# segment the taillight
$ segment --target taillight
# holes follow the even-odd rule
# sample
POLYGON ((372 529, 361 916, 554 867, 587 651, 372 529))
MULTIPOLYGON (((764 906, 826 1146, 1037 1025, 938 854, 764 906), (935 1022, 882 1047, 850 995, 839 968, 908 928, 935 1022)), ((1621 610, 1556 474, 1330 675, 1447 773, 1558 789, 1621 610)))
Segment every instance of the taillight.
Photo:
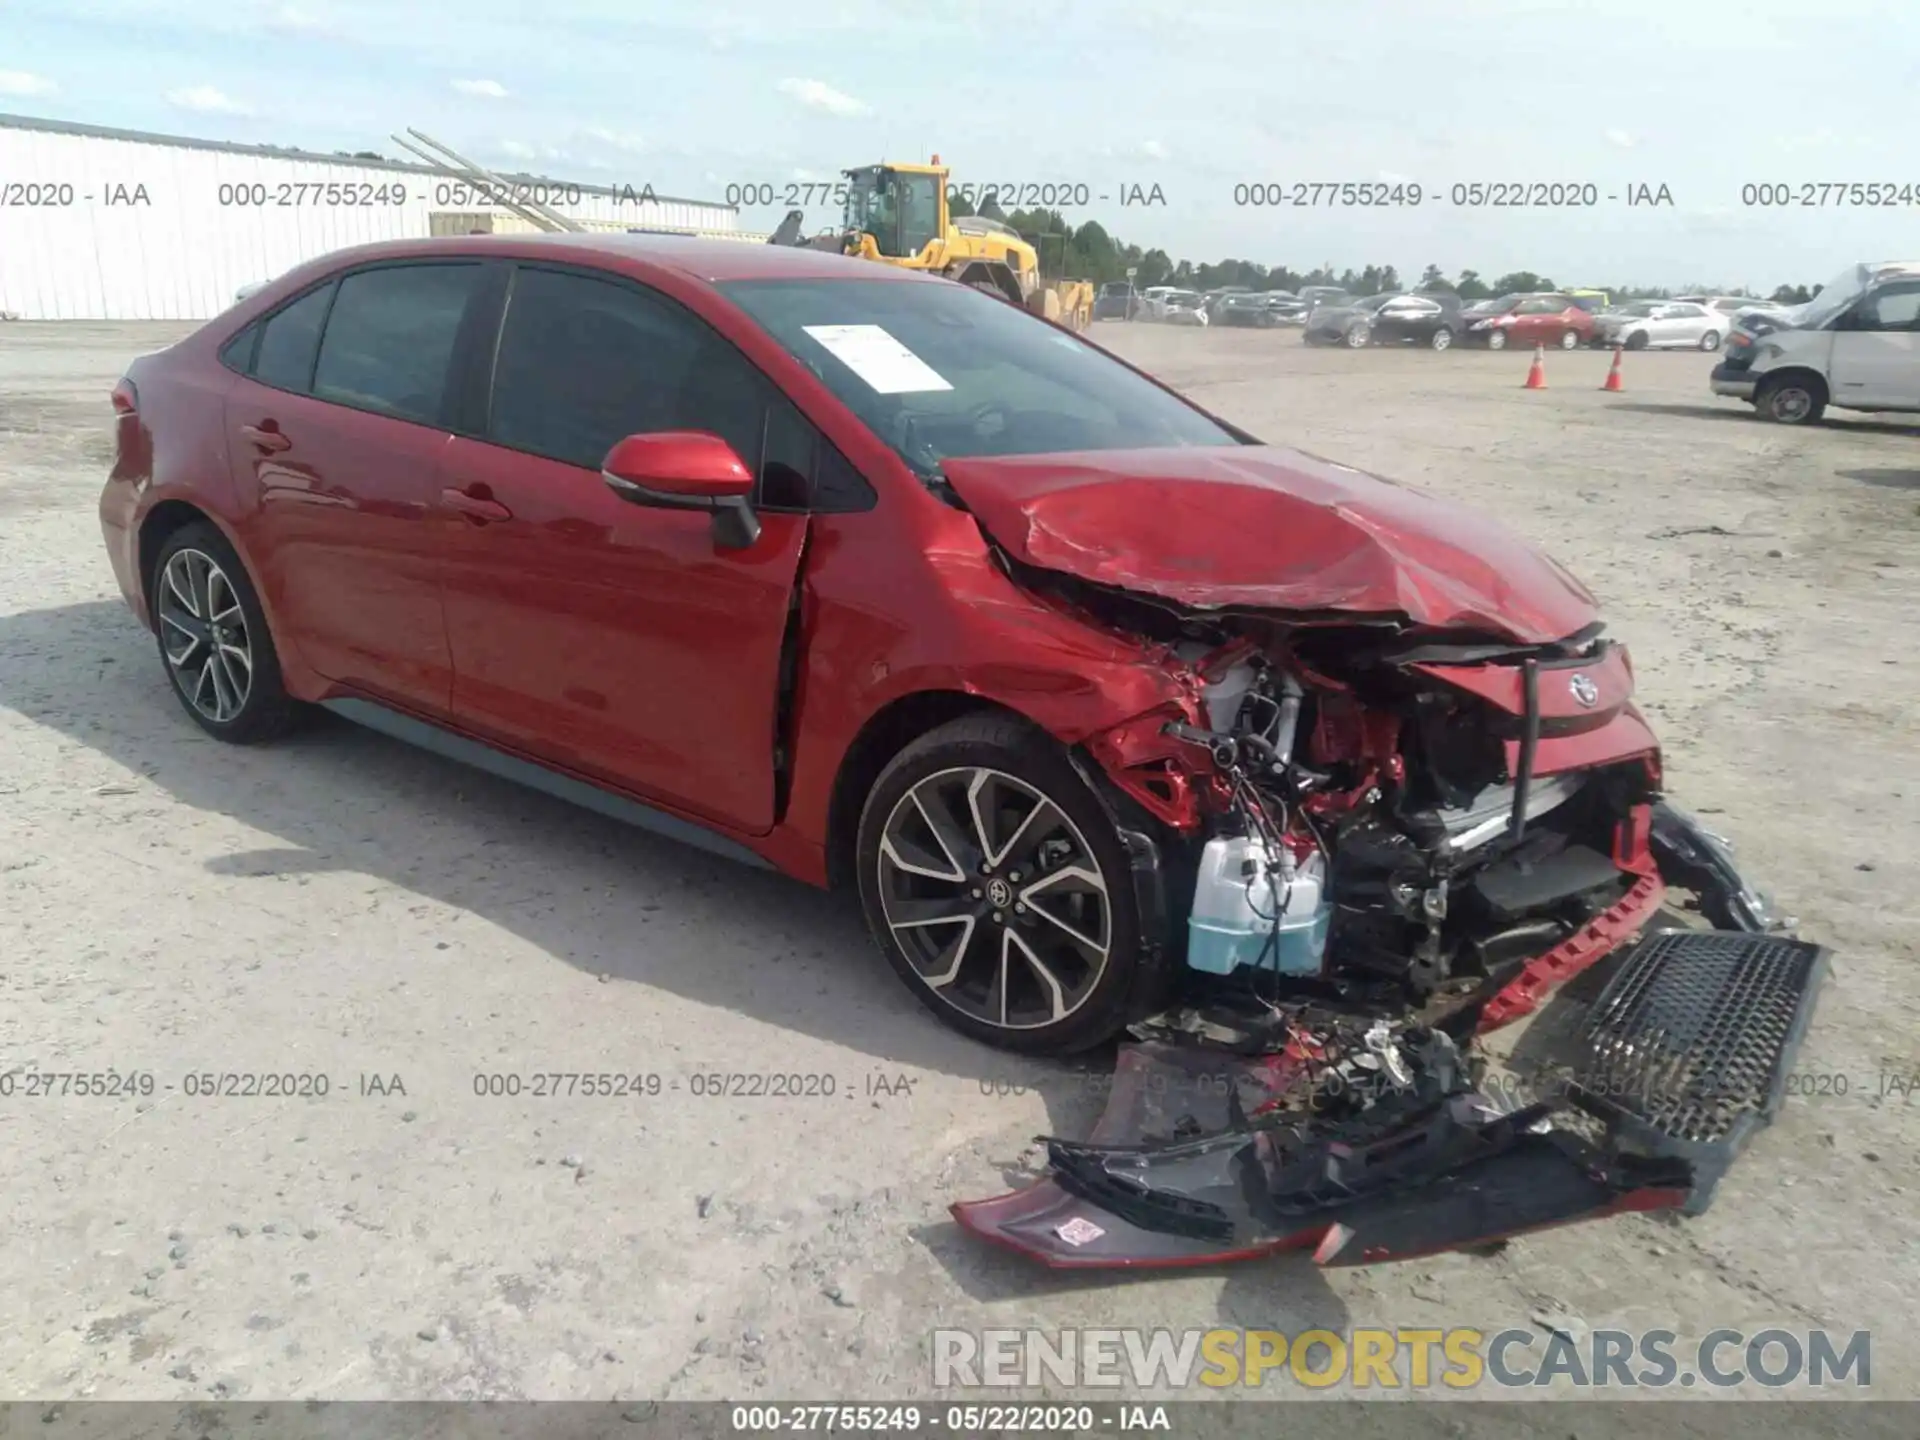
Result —
POLYGON ((129 379, 123 378, 118 381, 111 394, 111 403, 117 416, 124 417, 138 415, 138 400, 137 389, 129 379))

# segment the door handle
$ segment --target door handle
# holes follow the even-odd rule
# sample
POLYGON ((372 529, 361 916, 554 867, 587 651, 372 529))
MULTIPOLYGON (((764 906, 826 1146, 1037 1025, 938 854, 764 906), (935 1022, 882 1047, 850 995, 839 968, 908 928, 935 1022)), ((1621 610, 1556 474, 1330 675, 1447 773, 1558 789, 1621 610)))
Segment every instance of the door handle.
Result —
POLYGON ((267 452, 282 452, 290 448, 293 442, 268 421, 260 425, 244 425, 240 427, 241 434, 258 447, 267 452))
POLYGON ((441 496, 442 503, 449 509, 480 522, 509 520, 513 514, 507 506, 493 499, 476 496, 459 489, 450 487, 442 489, 441 496))

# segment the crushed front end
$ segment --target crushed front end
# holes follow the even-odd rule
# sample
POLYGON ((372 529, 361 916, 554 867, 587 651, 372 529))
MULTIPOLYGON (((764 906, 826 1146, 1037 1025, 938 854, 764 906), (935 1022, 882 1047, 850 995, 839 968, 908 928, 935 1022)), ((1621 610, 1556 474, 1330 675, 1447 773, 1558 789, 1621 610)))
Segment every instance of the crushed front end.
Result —
POLYGON ((1663 800, 1659 746, 1634 706, 1630 657, 1595 624, 1550 644, 1461 627, 1250 610, 1202 611, 1008 562, 1023 583, 1097 622, 1151 640, 1185 681, 1189 704, 1096 738, 1086 749, 1112 786, 1154 817, 1177 905, 1170 942, 1186 959, 1175 1005, 1133 1026, 1106 1113, 1088 1142, 1045 1137, 1049 1174, 1026 1190, 952 1209, 964 1227, 1057 1266, 1188 1265, 1311 1246, 1322 1265, 1366 1263, 1491 1244, 1517 1233, 1631 1210, 1704 1208, 1726 1164, 1775 1111, 1825 963, 1823 951, 1781 934, 1766 898, 1740 878, 1727 846, 1663 800), (1582 1017, 1515 1071, 1483 1037, 1537 1011, 1549 994, 1582 973, 1582 1017))

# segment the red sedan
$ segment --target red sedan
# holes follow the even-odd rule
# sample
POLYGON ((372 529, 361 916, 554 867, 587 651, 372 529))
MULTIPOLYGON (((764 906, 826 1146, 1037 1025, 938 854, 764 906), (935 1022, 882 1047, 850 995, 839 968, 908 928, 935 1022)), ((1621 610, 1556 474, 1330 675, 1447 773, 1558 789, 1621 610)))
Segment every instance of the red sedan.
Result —
POLYGON ((914 993, 961 1031, 1007 1047, 1059 1054, 1107 1039, 1197 977, 1269 972, 1277 982, 1421 997, 1480 988, 1503 1016, 1637 932, 1660 897, 1660 856, 1684 854, 1722 924, 1757 929, 1757 905, 1709 842, 1660 807, 1659 749, 1635 707, 1626 651, 1602 636, 1590 595, 1565 570, 1480 516, 1335 464, 1265 445, 1085 340, 966 286, 808 250, 666 237, 564 235, 393 242, 329 255, 281 278, 169 349, 135 360, 114 392, 119 449, 99 507, 115 575, 192 722, 233 743, 268 740, 313 705, 813 884, 856 889, 876 939, 914 993))
POLYGON ((1461 314, 1462 341, 1495 349, 1543 345, 1572 349, 1589 342, 1594 332, 1596 320, 1570 296, 1555 293, 1510 295, 1477 304, 1461 314))

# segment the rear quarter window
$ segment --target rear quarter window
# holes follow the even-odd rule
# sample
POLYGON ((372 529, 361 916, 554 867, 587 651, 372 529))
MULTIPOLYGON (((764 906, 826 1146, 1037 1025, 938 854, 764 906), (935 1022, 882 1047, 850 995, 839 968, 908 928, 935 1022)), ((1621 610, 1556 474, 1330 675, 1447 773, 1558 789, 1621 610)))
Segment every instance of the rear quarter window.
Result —
POLYGON ((483 272, 480 263, 404 264, 345 275, 327 321, 313 377, 313 394, 318 398, 411 421, 435 424, 441 417, 448 372, 468 302, 483 272))

